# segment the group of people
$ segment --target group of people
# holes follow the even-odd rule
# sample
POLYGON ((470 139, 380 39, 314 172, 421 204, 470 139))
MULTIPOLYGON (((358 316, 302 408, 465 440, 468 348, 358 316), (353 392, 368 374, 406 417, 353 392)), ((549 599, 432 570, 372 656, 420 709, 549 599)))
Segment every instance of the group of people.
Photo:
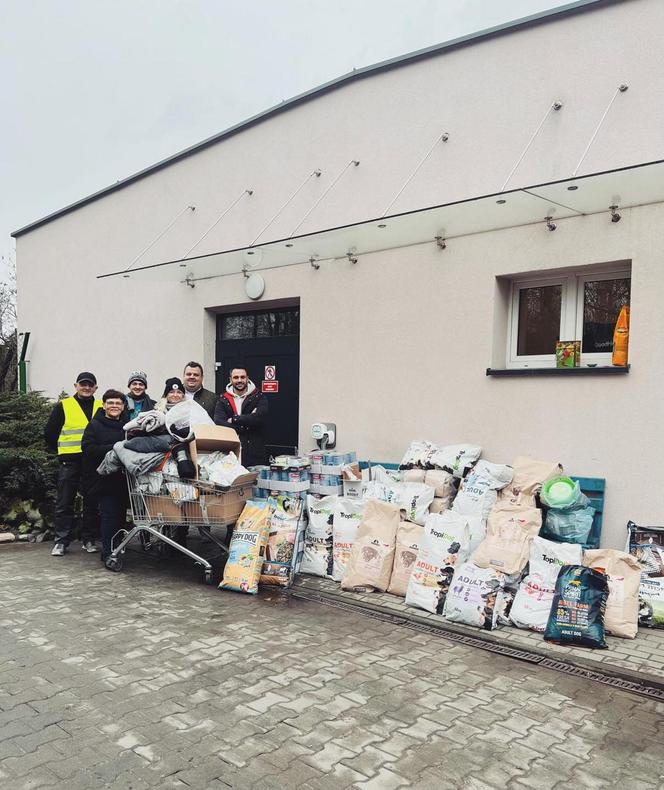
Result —
POLYGON ((82 503, 80 538, 83 550, 90 553, 98 552, 97 541, 101 536, 101 558, 103 563, 111 552, 112 536, 124 522, 127 505, 127 485, 123 473, 99 475, 97 469, 110 449, 125 437, 124 426, 140 414, 154 409, 165 412, 179 402, 192 399, 204 409, 217 425, 233 427, 238 433, 242 447, 242 461, 245 468, 265 463, 264 427, 268 410, 267 399, 249 379, 246 369, 238 367, 231 370, 229 382, 225 390, 219 397, 203 386, 203 366, 193 360, 185 365, 182 378, 174 377, 167 379, 161 399, 157 402, 147 394, 147 374, 142 371, 133 371, 128 377, 127 394, 115 388, 106 390, 99 401, 95 396, 98 387, 96 376, 87 370, 76 377, 74 394, 59 401, 54 407, 44 430, 44 437, 49 448, 57 453, 59 462, 52 556, 63 557, 74 537, 76 496, 80 492, 82 503))

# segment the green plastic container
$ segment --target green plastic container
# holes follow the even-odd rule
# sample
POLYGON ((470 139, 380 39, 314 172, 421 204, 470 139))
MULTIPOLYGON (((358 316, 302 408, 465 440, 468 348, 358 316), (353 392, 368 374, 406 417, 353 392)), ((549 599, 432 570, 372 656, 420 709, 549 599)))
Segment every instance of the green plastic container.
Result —
POLYGON ((578 488, 577 483, 568 477, 561 476, 546 482, 542 488, 541 497, 542 502, 550 507, 563 507, 568 506, 574 503, 578 496, 578 488))

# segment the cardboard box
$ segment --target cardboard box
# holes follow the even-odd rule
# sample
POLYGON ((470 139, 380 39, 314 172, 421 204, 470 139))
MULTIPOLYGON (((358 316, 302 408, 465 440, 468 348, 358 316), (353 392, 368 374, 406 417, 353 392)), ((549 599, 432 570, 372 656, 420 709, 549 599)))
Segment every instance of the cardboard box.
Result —
POLYGON ((184 513, 180 506, 168 495, 160 495, 146 494, 144 497, 147 513, 151 521, 169 524, 178 524, 184 522, 184 513))

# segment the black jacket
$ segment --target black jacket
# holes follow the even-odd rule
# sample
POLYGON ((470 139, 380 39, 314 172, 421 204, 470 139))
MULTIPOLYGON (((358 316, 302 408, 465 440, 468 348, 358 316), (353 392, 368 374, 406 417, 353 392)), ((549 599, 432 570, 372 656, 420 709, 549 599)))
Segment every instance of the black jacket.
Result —
POLYGON ((120 496, 125 496, 127 492, 126 480, 123 472, 119 471, 111 475, 100 475, 95 471, 108 451, 112 449, 115 443, 124 439, 125 435, 123 426, 127 421, 126 412, 117 420, 108 419, 102 410, 99 410, 84 431, 82 442, 83 457, 82 468, 82 474, 94 495, 105 494, 116 494, 120 496))
POLYGON ((268 400, 257 388, 251 393, 243 399, 240 414, 236 416, 232 397, 228 392, 224 392, 218 400, 214 414, 214 422, 218 425, 229 426, 237 430, 242 446, 242 464, 247 467, 265 463, 265 448, 264 431, 268 410, 268 400))
POLYGON ((217 397, 215 393, 202 387, 201 389, 196 392, 193 399, 196 402, 203 407, 210 417, 214 419, 214 415, 217 402, 217 397))
MULTIPOLYGON (((57 448, 59 436, 65 421, 64 409, 62 405, 62 401, 58 401, 54 407, 44 429, 44 438, 49 450, 57 453, 57 448)), ((81 398, 74 394, 88 420, 91 419, 95 398, 81 398)), ((81 454, 72 453, 66 456, 67 461, 81 461, 81 454)))
POLYGON ((136 400, 130 393, 126 393, 126 397, 128 405, 128 411, 130 414, 133 410, 136 403, 143 402, 141 413, 155 409, 156 402, 145 392, 141 401, 136 400))

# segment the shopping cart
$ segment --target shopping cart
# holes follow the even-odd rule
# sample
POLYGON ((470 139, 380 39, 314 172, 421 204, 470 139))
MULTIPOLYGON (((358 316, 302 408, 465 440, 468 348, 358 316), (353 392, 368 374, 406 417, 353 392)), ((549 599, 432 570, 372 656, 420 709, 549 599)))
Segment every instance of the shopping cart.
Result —
POLYGON ((123 566, 122 555, 130 541, 139 536, 144 550, 161 548, 165 545, 187 556, 203 567, 206 583, 212 583, 212 564, 172 538, 173 528, 181 527, 184 533, 188 527, 195 527, 201 536, 213 543, 225 553, 229 551, 229 545, 212 532, 214 528, 225 527, 225 540, 230 537, 230 526, 234 525, 242 511, 246 501, 250 496, 258 473, 245 475, 230 487, 222 487, 206 481, 185 480, 158 472, 137 476, 127 474, 130 506, 133 524, 133 528, 119 530, 113 538, 113 548, 105 563, 108 569, 119 572, 123 566))

